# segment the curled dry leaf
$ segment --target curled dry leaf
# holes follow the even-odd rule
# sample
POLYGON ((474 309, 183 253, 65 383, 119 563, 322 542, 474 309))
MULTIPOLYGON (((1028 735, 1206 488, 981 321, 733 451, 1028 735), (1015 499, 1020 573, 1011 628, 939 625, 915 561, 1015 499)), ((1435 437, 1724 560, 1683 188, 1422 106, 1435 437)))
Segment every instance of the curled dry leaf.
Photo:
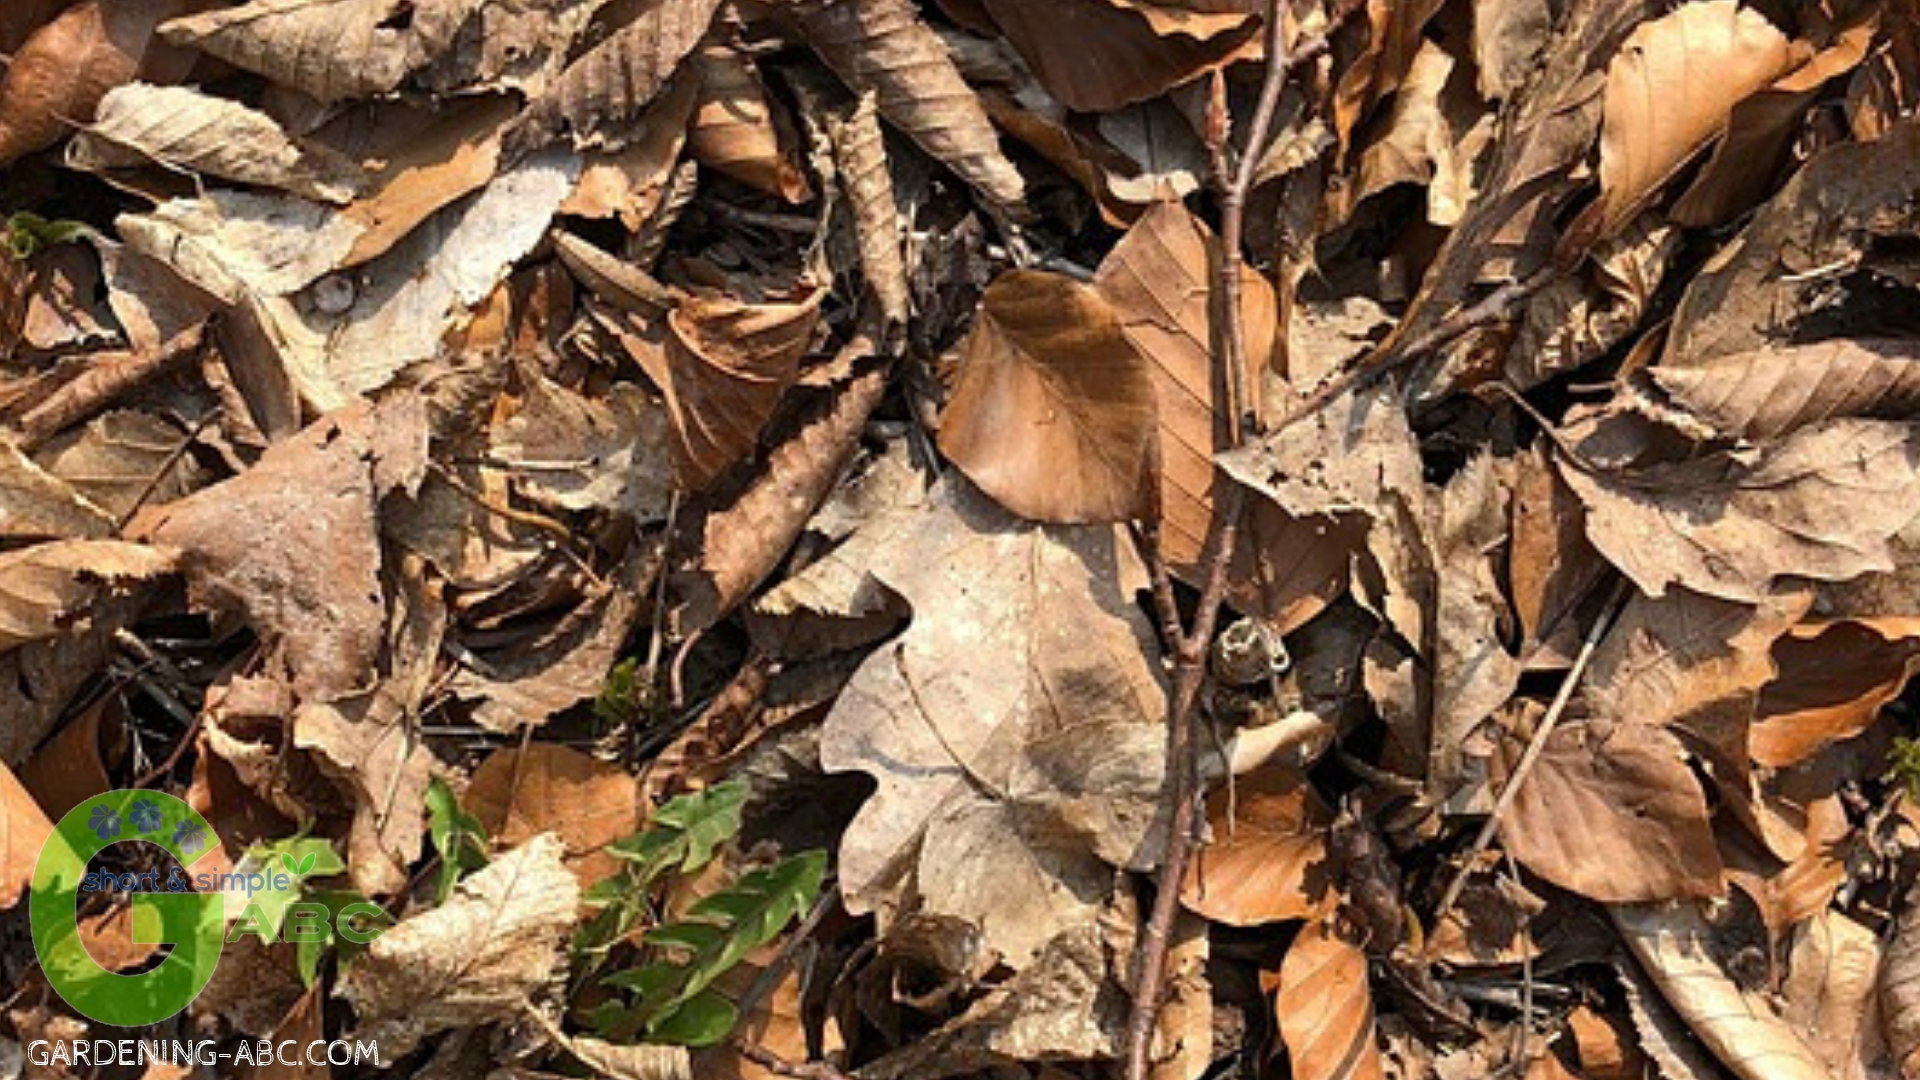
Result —
POLYGON ((118 168, 158 165, 212 177, 278 189, 326 202, 345 203, 353 197, 359 176, 353 165, 342 158, 298 146, 270 116, 241 104, 187 87, 132 83, 112 89, 101 99, 93 124, 79 132, 66 149, 68 164, 95 171, 118 168))
POLYGON ((560 947, 576 917, 580 892, 578 882, 561 861, 562 843, 545 833, 504 854, 460 884, 456 895, 442 907, 407 917, 376 939, 342 979, 338 993, 353 1003, 358 1019, 357 1036, 379 1040, 384 1054, 402 1057, 430 1033, 510 1018, 525 1007, 530 996, 550 982, 562 968, 560 947))
POLYGON ((721 0, 665 0, 649 7, 570 63, 543 97, 533 102, 515 124, 520 138, 569 134, 576 147, 617 148, 633 135, 634 122, 664 89, 684 60, 705 36, 721 0))
POLYGON ((856 93, 873 92, 882 115, 998 206, 1015 213, 1024 206, 1025 186, 1020 173, 1000 149, 996 132, 975 92, 964 81, 940 39, 921 20, 911 0, 796 0, 794 5, 806 40, 856 93))
MULTIPOLYGON (((1181 203, 1157 203, 1140 218, 1101 263, 1093 285, 1111 307, 1126 338, 1150 364, 1156 404, 1162 547, 1175 572, 1191 572, 1199 558, 1212 509, 1213 455, 1225 446, 1216 431, 1213 409, 1214 387, 1208 328, 1209 270, 1218 248, 1218 238, 1181 203)), ((1242 274, 1242 324, 1247 330, 1249 371, 1264 372, 1273 361, 1278 314, 1272 285, 1250 267, 1242 274)))
MULTIPOLYGON (((1559 725, 1518 791, 1500 828, 1503 845, 1523 865, 1555 885, 1597 900, 1616 903, 1717 895, 1722 891, 1721 862, 1710 823, 1708 801, 1685 761, 1682 743, 1667 730, 1634 724, 1613 725, 1609 730, 1585 721, 1559 725)), ((1520 754, 1510 741, 1501 760, 1509 771, 1520 754)))
POLYGON ((690 63, 698 74, 699 96, 686 137, 689 150, 698 162, 764 192, 797 204, 806 201, 812 193, 804 173, 795 162, 786 139, 784 117, 778 116, 752 60, 731 47, 709 46, 697 52, 690 63))
POLYGON ((1072 110, 1097 114, 1156 97, 1229 60, 1257 31, 1260 21, 1244 11, 1210 11, 1187 6, 1129 0, 1069 0, 1040 4, 1011 0, 984 0, 983 7, 1053 97, 1072 110))
POLYGON ((1898 912, 1893 939, 1889 942, 1879 978, 1879 1004, 1886 1040, 1902 1075, 1911 1075, 1920 1070, 1920 885, 1910 888, 1898 912))
POLYGON ((1897 698, 1920 663, 1920 639, 1908 633, 1915 627, 1897 627, 1884 631, 1869 623, 1841 620, 1821 625, 1815 621, 1800 625, 1775 643, 1773 650, 1779 672, 1760 694, 1749 743, 1755 763, 1781 769, 1807 760, 1829 745, 1854 737, 1872 726, 1883 707, 1897 698))
POLYGON ((55 541, 0 554, 0 651, 60 635, 106 593, 131 582, 146 581, 172 572, 176 566, 173 552, 115 540, 73 540, 55 541))
POLYGON ((853 211, 854 228, 860 253, 861 271, 886 321, 903 326, 909 317, 910 285, 900 226, 902 216, 897 203, 883 134, 873 94, 863 94, 850 111, 829 113, 826 124, 833 151, 837 179, 853 211))
POLYGON ((1804 345, 1782 345, 1716 356, 1701 362, 1666 362, 1649 369, 1654 380, 1680 406, 1724 434, 1752 440, 1776 438, 1821 421, 1850 417, 1906 420, 1920 417, 1920 343, 1896 339, 1838 339, 1804 345))
POLYGON ((473 8, 474 0, 429 0, 405 19, 396 18, 407 7, 398 0, 254 0, 240 5, 192 14, 166 23, 160 30, 169 42, 193 46, 221 59, 329 103, 379 95, 397 89, 407 76, 425 61, 424 50, 415 39, 416 28, 443 25, 450 8, 473 8))
POLYGON ((89 0, 70 8, 35 32, 12 58, 0 83, 0 166, 56 143, 70 131, 73 124, 91 120, 98 102, 111 88, 132 80, 140 68, 156 26, 170 5, 163 0, 123 4, 110 0, 89 0))
POLYGON ((798 375, 799 365, 811 346, 824 290, 816 290, 801 301, 752 304, 728 298, 687 300, 668 314, 663 389, 667 404, 675 478, 687 490, 703 489, 727 469, 755 452, 760 434, 798 375))
POLYGON ((985 943, 1015 969, 1027 966, 1054 935, 1088 923, 1114 881, 1110 865, 1147 865, 1163 769, 1165 694, 1149 661, 1153 632, 1119 587, 1115 531, 1106 527, 1035 527, 1012 518, 960 479, 951 476, 869 569, 880 582, 906 599, 914 614, 905 635, 870 655, 836 702, 821 732, 821 762, 832 771, 865 771, 879 783, 841 841, 839 871, 843 893, 853 911, 879 910, 889 922, 912 897, 924 913, 959 917, 981 928, 985 943))
POLYGON ((1586 528, 1591 542, 1646 593, 1659 597, 1675 584, 1717 597, 1752 602, 1767 596, 1775 582, 1791 576, 1838 582, 1894 566, 1887 539, 1920 512, 1920 433, 1906 425, 1872 420, 1840 420, 1804 427, 1749 454, 1723 450, 1685 461, 1613 473, 1559 459, 1561 475, 1587 505, 1586 528))
POLYGON ((1275 1009, 1280 1035, 1288 1051, 1291 1076, 1297 1080, 1377 1080, 1384 1075, 1376 1035, 1367 953, 1341 937, 1330 921, 1316 921, 1305 925, 1289 948, 1278 972, 1275 1009))
POLYGON ((143 512, 129 532, 181 550, 181 566, 198 603, 242 608, 257 631, 277 638, 286 649, 296 691, 306 700, 328 700, 359 688, 371 673, 383 634, 386 611, 379 574, 382 559, 377 527, 379 500, 393 490, 415 491, 426 469, 427 417, 420 397, 403 395, 329 415, 272 447, 249 470, 176 503, 143 512), (250 525, 242 531, 232 527, 236 516, 250 525))
POLYGON ((1003 274, 988 287, 962 352, 960 370, 940 426, 939 448, 979 487, 1013 512, 1036 521, 1059 523, 1122 521, 1142 516, 1152 503, 1151 457, 1155 428, 1154 382, 1146 361, 1127 339, 1113 311, 1096 290, 1057 273, 1019 270, 1003 274))
POLYGON ((1600 156, 1600 198, 1574 229, 1588 240, 1611 235, 1725 126, 1736 104, 1790 70, 1797 59, 1785 36, 1764 15, 1733 0, 1709 0, 1681 5, 1669 14, 1642 24, 1624 43, 1607 70, 1600 156))
POLYGON ((1613 906, 1608 909, 1625 942, 1667 1002, 1722 1064, 1743 1080, 1832 1080, 1832 1074, 1798 1034, 1757 995, 1742 990, 1714 958, 1713 932, 1694 902, 1678 902, 1656 905, 1613 906))

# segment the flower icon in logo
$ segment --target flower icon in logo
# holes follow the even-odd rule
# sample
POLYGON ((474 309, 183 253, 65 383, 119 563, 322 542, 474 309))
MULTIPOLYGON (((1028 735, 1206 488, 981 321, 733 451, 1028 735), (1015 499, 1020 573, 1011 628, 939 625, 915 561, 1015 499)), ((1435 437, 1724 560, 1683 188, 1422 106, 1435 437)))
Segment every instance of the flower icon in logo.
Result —
POLYGON ((157 831, 163 823, 163 814, 159 806, 149 799, 142 798, 135 801, 129 812, 129 819, 135 830, 141 833, 151 833, 157 831))
POLYGON ((102 841, 119 835, 121 826, 119 815, 108 806, 95 806, 88 819, 88 828, 102 841))
POLYGON ((204 850, 206 843, 205 831, 201 824, 190 819, 178 821, 173 832, 173 844, 182 852, 204 850))

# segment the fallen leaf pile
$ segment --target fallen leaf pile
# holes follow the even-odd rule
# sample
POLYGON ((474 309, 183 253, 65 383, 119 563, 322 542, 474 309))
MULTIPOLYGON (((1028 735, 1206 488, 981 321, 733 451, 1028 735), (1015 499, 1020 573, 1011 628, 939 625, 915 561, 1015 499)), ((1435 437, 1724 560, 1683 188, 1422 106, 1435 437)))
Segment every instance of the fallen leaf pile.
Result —
MULTIPOLYGON (((325 855, 299 898, 383 912, 372 943, 235 940, 203 996, 146 1037, 377 1039, 386 1068, 439 1076, 1091 1078, 1882 1080, 1920 1068, 1920 302, 1920 4, 1884 0, 10 0, 0 17, 0 1080, 98 1075, 19 1059, 34 1039, 122 1037, 69 1010, 37 966, 24 901, 50 824, 97 792, 138 786, 180 794, 214 825, 226 863, 325 855)), ((78 910, 92 954, 129 973, 153 962, 123 897, 78 910)))

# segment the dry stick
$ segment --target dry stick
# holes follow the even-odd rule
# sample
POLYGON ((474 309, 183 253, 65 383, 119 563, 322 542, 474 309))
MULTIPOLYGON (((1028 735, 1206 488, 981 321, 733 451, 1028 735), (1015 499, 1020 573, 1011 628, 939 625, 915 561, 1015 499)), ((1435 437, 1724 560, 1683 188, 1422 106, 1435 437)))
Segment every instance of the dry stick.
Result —
POLYGON ((1623 577, 1615 585, 1613 592, 1601 614, 1585 637, 1581 649, 1544 716, 1459 868, 1442 897, 1434 918, 1434 924, 1437 928, 1456 904, 1474 864, 1496 836, 1501 823, 1564 713, 1593 655, 1627 599, 1627 581, 1623 577))

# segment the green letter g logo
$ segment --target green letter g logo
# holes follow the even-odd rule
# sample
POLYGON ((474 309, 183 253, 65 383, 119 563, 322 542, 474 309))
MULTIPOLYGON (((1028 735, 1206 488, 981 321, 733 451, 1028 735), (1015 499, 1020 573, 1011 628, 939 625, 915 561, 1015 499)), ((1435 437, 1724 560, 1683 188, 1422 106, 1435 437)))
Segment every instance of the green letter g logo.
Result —
POLYGON ((30 902, 30 918, 35 948, 50 985, 79 1014, 103 1024, 128 1027, 145 1026, 169 1018, 187 1006, 207 984, 218 961, 222 943, 223 904, 220 895, 168 890, 184 883, 165 874, 144 875, 132 897, 133 941, 138 944, 172 944, 173 952, 156 968, 134 976, 107 971, 88 953, 79 935, 76 907, 89 860, 104 849, 125 839, 155 843, 188 868, 219 845, 206 821, 183 800, 157 791, 119 790, 95 796, 66 813, 46 843, 37 861, 30 902))

